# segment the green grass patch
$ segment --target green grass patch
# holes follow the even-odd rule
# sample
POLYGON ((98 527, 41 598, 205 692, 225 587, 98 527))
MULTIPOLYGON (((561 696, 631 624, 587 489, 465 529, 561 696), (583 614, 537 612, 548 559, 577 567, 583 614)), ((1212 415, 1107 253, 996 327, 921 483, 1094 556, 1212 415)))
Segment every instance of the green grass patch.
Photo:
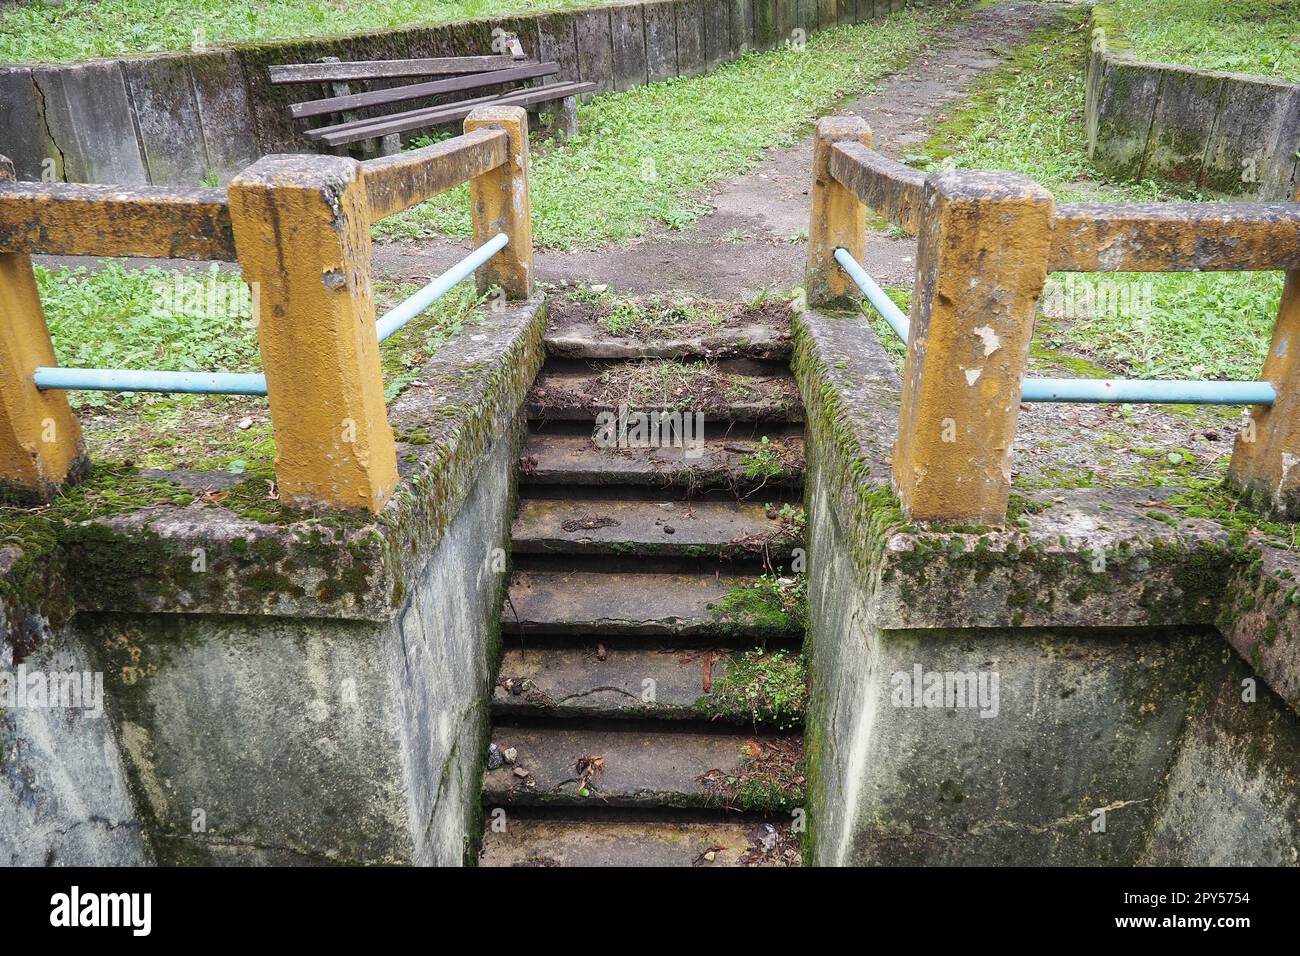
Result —
POLYGON ((43 0, 32 0, 0 11, 0 62, 62 62, 88 58, 192 49, 198 45, 223 46, 264 40, 340 36, 362 31, 430 24, 467 18, 579 6, 575 0, 350 0, 341 3, 328 0, 85 0, 66 0, 58 6, 43 0))
POLYGON ((702 701, 708 715, 774 726, 782 730, 793 729, 801 724, 808 700, 807 671, 802 655, 791 651, 754 649, 729 655, 725 676, 702 701))
POLYGON ((1300 3, 1295 0, 1159 0, 1115 0, 1111 5, 1135 53, 1140 59, 1175 63, 1199 68, 1253 74, 1300 83, 1300 3))
MULTIPOLYGON (((900 66, 925 46, 933 31, 949 13, 946 4, 902 12, 869 24, 828 29, 810 36, 804 48, 750 53, 705 75, 674 79, 579 103, 579 133, 571 141, 542 148, 531 158, 530 179, 535 244, 544 248, 591 247, 644 235, 652 227, 680 228, 689 224, 708 208, 702 189, 716 180, 748 171, 760 162, 764 148, 795 144, 816 117, 832 109, 841 98, 870 91, 876 79, 900 66)), ((463 186, 377 225, 380 238, 470 236, 469 202, 463 186)))
POLYGON ((801 632, 806 624, 807 612, 806 575, 796 575, 789 579, 766 573, 753 583, 732 588, 710 610, 712 618, 721 622, 728 633, 769 636, 782 635, 801 632))
MULTIPOLYGON (((1079 360, 1112 375, 1157 378, 1256 379, 1270 340, 1282 283, 1281 273, 1217 273, 1113 274, 1058 275, 1051 277, 1040 306, 1051 319, 1040 323, 1034 344, 1035 356, 1066 365, 1079 360)), ((924 149, 907 160, 930 171, 946 167, 1006 170, 1025 174, 1053 191, 1059 201, 1156 201, 1179 198, 1171 189, 1154 182, 1124 183, 1110 182, 1088 159, 1084 113, 1084 78, 1088 47, 1086 10, 1074 11, 1063 26, 1043 31, 1015 51, 1009 61, 977 81, 972 94, 933 135, 924 149)), ((1151 7, 1151 17, 1163 16, 1164 4, 1151 7)), ((888 349, 893 337, 886 329, 881 335, 888 349)))

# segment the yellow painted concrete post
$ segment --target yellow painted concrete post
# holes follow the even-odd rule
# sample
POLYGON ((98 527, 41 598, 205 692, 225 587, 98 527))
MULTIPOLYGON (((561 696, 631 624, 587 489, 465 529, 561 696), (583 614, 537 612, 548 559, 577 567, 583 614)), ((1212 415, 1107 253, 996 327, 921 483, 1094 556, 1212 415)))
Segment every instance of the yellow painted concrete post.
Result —
POLYGON ((899 431, 893 464, 894 482, 909 519, 998 523, 1004 522, 1010 489, 1010 460, 1036 307, 1045 282, 1054 210, 1053 195, 1027 178, 1016 174, 971 171, 944 173, 927 178, 918 247, 918 270, 905 368, 899 431))
POLYGON ((528 181, 528 123, 526 110, 516 106, 477 107, 464 121, 464 133, 484 128, 500 128, 509 134, 509 157, 506 163, 471 180, 470 185, 475 247, 503 232, 509 236, 509 244, 477 270, 477 287, 481 295, 493 286, 500 286, 510 299, 527 299, 532 290, 532 251, 531 210, 528 181))
POLYGON ((267 381, 276 449, 276 473, 281 501, 292 506, 379 510, 397 483, 396 451, 385 405, 370 270, 372 254, 368 202, 359 162, 343 157, 299 155, 266 155, 235 178, 229 186, 230 211, 240 266, 259 303, 259 344, 267 381))
POLYGON ((1277 394, 1274 406, 1254 406, 1236 438, 1229 471, 1230 480, 1271 516, 1293 520, 1300 518, 1300 270, 1289 270, 1287 275, 1270 348, 1263 367, 1261 379, 1274 383, 1277 394))
POLYGON ((809 256, 806 271, 805 288, 808 305, 813 308, 858 309, 862 298, 860 291, 834 259, 835 248, 843 247, 860 263, 864 255, 867 211, 853 194, 832 176, 829 167, 831 148, 836 142, 855 142, 868 147, 872 146, 872 131, 864 119, 855 116, 823 118, 817 122, 814 144, 809 229, 809 256))
MULTIPOLYGON (((62 391, 38 391, 32 380, 37 367, 57 365, 29 255, 0 251, 0 480, 15 491, 46 499, 62 482, 77 475, 85 465, 79 424, 62 391)), ((14 180, 14 169, 9 159, 0 155, 0 182, 14 180)))

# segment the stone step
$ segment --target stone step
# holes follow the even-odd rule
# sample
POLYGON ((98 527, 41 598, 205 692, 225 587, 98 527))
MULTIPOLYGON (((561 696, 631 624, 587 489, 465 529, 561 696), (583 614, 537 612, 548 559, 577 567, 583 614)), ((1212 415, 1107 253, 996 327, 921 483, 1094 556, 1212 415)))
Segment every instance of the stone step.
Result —
POLYGON ((704 690, 706 670, 710 689, 725 676, 728 656, 711 649, 685 648, 658 649, 611 647, 591 643, 580 646, 540 648, 512 647, 504 652, 491 706, 494 716, 556 715, 567 717, 698 719, 709 716, 709 694, 704 690))
POLYGON ((785 562, 796 543, 795 530, 789 518, 783 520, 776 511, 770 512, 763 505, 723 501, 663 502, 596 499, 525 499, 520 502, 512 528, 512 547, 516 553, 628 554, 725 559, 769 557, 772 562, 785 562))
MULTIPOLYGON (((598 424, 598 414, 665 409, 688 417, 683 426, 692 428, 698 420, 709 426, 722 422, 741 423, 800 423, 805 419, 796 384, 789 372, 766 375, 751 375, 721 370, 706 363, 682 363, 653 361, 620 363, 604 370, 542 369, 527 396, 527 410, 530 420, 581 421, 598 424)), ((629 425, 629 434, 635 426, 635 419, 629 425)))
POLYGON ((798 648, 725 650, 717 648, 642 646, 588 640, 582 643, 544 647, 509 647, 504 652, 491 705, 493 716, 620 719, 700 720, 751 725, 774 725, 788 731, 801 724, 804 700, 775 699, 796 696, 788 689, 803 679, 803 667, 798 648), (739 665, 732 671, 733 653, 739 665), (770 684, 774 694, 763 693, 770 684))
POLYGON ((788 360, 792 351, 789 323, 781 327, 759 322, 750 322, 684 335, 667 334, 651 338, 613 335, 600 329, 592 319, 578 316, 568 316, 552 321, 545 335, 545 345, 548 356, 600 360, 657 359, 706 359, 747 358, 761 360, 788 360))
POLYGON ((705 637, 713 639, 792 639, 803 635, 801 615, 784 610, 783 603, 768 590, 757 586, 758 578, 741 575, 518 570, 513 574, 502 622, 506 634, 523 633, 705 637))
POLYGON ((503 827, 493 828, 491 818, 487 819, 479 865, 490 867, 601 867, 624 866, 663 867, 714 866, 801 866, 800 838, 789 822, 779 818, 769 821, 740 818, 717 822, 672 821, 544 819, 506 816, 503 827))
POLYGON ((521 467, 521 483, 549 485, 645 485, 703 490, 730 488, 741 494, 763 486, 782 488, 796 487, 802 483, 804 468, 804 444, 802 436, 772 437, 765 447, 760 439, 706 438, 700 448, 692 450, 679 447, 641 448, 598 447, 590 435, 535 433, 529 433, 521 467))
POLYGON ((555 721, 540 725, 510 725, 498 721, 492 731, 492 740, 503 754, 513 750, 515 759, 484 773, 483 798, 487 808, 512 805, 618 807, 714 807, 773 812, 801 805, 803 787, 801 738, 791 735, 721 733, 640 727, 610 727, 573 721, 555 721), (583 775, 579 768, 583 761, 599 757, 601 770, 583 775))

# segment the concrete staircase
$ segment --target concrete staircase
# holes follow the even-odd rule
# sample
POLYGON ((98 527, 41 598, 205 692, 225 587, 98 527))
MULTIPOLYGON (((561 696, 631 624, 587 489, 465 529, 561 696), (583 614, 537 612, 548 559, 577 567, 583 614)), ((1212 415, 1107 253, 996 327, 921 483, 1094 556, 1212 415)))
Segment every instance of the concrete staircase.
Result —
POLYGON ((704 335, 610 336, 593 318, 600 310, 553 308, 547 361, 528 399, 530 430, 521 465, 520 501, 512 529, 513 573, 501 628, 505 646, 492 705, 492 747, 483 785, 485 820, 482 865, 798 865, 802 812, 802 625, 788 570, 801 533, 802 411, 789 370, 788 318, 781 310, 743 311, 704 335), (600 412, 616 412, 621 404, 634 412, 676 407, 704 413, 704 441, 700 446, 603 447, 593 427, 600 412), (780 681, 781 708, 762 704, 780 681), (797 669, 800 695, 791 704, 790 677, 797 669))

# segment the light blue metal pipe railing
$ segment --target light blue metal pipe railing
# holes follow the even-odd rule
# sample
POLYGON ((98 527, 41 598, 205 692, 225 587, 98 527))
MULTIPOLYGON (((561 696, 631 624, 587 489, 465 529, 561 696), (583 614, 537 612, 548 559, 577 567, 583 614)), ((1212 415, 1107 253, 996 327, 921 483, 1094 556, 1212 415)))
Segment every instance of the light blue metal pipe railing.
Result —
POLYGON ((204 372, 180 372, 149 370, 99 369, 55 367, 39 367, 34 376, 36 386, 44 391, 49 389, 243 395, 267 395, 266 376, 254 373, 204 372))
POLYGON ((1175 404, 1273 405, 1277 393, 1272 383, 1264 381, 1230 381, 1091 379, 1025 379, 1022 388, 1022 402, 1142 403, 1175 404))
POLYGON ((466 278, 508 243, 509 237, 504 233, 499 233, 379 319, 377 325, 378 341, 383 342, 426 309, 455 285, 466 278))
MULTIPOLYGON (((178 372, 153 370, 97 369, 54 367, 41 367, 35 370, 34 381, 38 389, 243 395, 267 395, 266 376, 255 373, 201 372, 178 372)), ((377 323, 377 340, 382 342, 420 314, 455 285, 467 277, 509 242, 508 236, 502 233, 495 236, 379 319, 377 323)))
POLYGON ((836 248, 834 255, 835 259, 854 281, 867 299, 905 344, 909 336, 909 319, 865 270, 853 258, 844 248, 836 248))
MULTIPOLYGON (((1196 404, 1253 405, 1272 406, 1276 400, 1276 389, 1272 383, 1265 381, 1136 380, 1121 379, 1026 379, 1022 386, 1022 402, 1033 402, 1196 404)), ((895 332, 906 344, 910 330, 908 319, 844 248, 837 248, 834 255, 836 260, 895 332)))

